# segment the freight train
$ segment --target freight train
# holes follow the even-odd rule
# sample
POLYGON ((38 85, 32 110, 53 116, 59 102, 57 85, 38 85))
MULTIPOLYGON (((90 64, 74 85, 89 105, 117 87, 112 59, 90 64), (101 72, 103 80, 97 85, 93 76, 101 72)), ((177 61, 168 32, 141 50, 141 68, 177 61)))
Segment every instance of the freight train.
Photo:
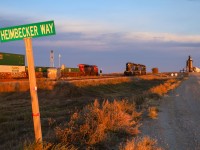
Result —
POLYGON ((126 63, 126 70, 124 71, 124 75, 127 76, 142 75, 146 75, 146 66, 141 64, 136 64, 131 62, 127 62, 129 63, 126 63))
MULTIPOLYGON (((4 79, 21 78, 28 78, 28 68, 29 67, 25 66, 25 55, 19 54, 6 53, 0 52, 0 79, 4 79)), ((98 68, 96 65, 80 64, 79 63, 78 68, 70 68, 62 67, 61 70, 61 77, 65 77, 90 76, 98 76, 98 68)), ((38 78, 47 77, 48 71, 49 68, 51 68, 51 67, 47 67, 37 66, 35 69, 36 77, 38 78)))
POLYGON ((10 78, 26 78, 27 76, 25 70, 25 55, 17 54, 6 53, 0 52, 0 79, 3 78, 3 79, 5 78, 9 79, 8 78, 12 79, 10 78))
MULTIPOLYGON (((28 78, 28 69, 26 65, 25 67, 25 55, 18 54, 6 53, 0 52, 0 79, 6 79, 11 78, 9 79, 16 78, 28 78)), ((61 77, 69 77, 88 76, 97 76, 99 75, 98 70, 98 66, 94 65, 83 64, 79 64, 78 67, 79 68, 71 68, 61 67, 61 77)), ((141 75, 145 75, 146 73, 146 66, 141 64, 137 64, 129 62, 127 63, 126 64, 126 70, 124 71, 124 75, 126 76, 141 75)), ((47 67, 37 66, 35 69, 36 76, 37 78, 48 77, 48 69, 49 71, 51 67, 47 67)))

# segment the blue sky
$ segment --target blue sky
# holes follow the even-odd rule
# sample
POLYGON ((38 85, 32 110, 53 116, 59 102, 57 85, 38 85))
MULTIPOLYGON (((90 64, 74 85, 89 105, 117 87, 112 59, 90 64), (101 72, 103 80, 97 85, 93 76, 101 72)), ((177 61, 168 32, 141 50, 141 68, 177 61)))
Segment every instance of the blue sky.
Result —
MULTIPOLYGON (((123 72, 125 68, 125 63, 129 61, 146 65, 149 72, 154 67, 158 67, 160 71, 178 71, 184 67, 187 59, 190 54, 194 61, 195 66, 200 67, 200 0, 111 0, 57 0, 39 0, 29 1, 21 0, 15 1, 11 0, 1 1, 0 10, 0 28, 25 24, 54 20, 56 28, 56 35, 52 36, 37 38, 33 38, 33 46, 35 62, 36 66, 50 66, 50 51, 54 49, 55 66, 58 66, 58 55, 61 54, 61 63, 69 67, 77 67, 79 63, 95 64, 105 72, 123 72)), ((0 51, 4 52, 25 54, 24 41, 13 41, 15 42, 0 43, 0 51)))

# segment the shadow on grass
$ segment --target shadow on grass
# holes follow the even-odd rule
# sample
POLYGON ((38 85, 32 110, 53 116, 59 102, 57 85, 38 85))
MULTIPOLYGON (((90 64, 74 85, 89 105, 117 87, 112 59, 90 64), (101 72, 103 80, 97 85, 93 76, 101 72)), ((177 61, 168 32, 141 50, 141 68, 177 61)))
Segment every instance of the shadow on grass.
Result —
MULTIPOLYGON (((70 119, 69 117, 77 110, 80 110, 87 105, 93 103, 95 99, 99 99, 100 103, 107 99, 111 101, 115 99, 126 99, 136 103, 138 105, 142 105, 145 100, 146 96, 154 98, 158 96, 155 94, 149 94, 147 91, 151 88, 163 83, 167 80, 138 80, 134 81, 114 84, 108 84, 98 85, 94 86, 90 85, 82 87, 76 86, 73 84, 65 82, 46 83, 42 85, 38 85, 38 96, 40 107, 41 118, 43 135, 44 139, 48 139, 48 137, 51 133, 52 128, 61 123, 70 119), (49 119, 54 123, 50 125, 49 119), (45 85, 47 87, 45 90, 45 85)), ((33 125, 32 118, 31 99, 29 91, 24 92, 0 93, 0 142, 0 149, 19 149, 22 145, 26 138, 33 141, 34 137, 33 125)))

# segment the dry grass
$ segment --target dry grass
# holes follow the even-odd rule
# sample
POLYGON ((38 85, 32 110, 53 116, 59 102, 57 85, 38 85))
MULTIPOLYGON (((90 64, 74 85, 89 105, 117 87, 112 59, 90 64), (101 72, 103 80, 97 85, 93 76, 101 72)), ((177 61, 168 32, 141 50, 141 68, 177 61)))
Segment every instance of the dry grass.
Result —
POLYGON ((94 104, 90 105, 89 105, 82 110, 82 111, 78 113, 74 113, 68 123, 66 123, 64 127, 58 127, 55 129, 56 135, 58 139, 61 143, 73 143, 73 144, 83 148, 90 146, 90 147, 104 142, 109 137, 109 133, 116 133, 120 134, 120 133, 132 135, 137 135, 139 132, 138 128, 140 125, 138 124, 139 118, 141 114, 137 112, 136 111, 134 105, 128 104, 126 100, 120 101, 115 101, 111 103, 108 101, 104 101, 101 106, 97 100, 95 100, 94 104))
MULTIPOLYGON (((68 127, 70 132, 65 134, 73 137, 75 133, 82 138, 78 139, 74 138, 76 148, 82 145, 115 145, 121 142, 124 135, 131 135, 135 136, 138 132, 138 117, 141 115, 136 113, 134 105, 130 104, 134 102, 141 106, 146 100, 149 97, 154 100, 158 98, 158 94, 151 94, 149 90, 150 89, 165 83, 166 79, 161 79, 145 80, 133 77, 129 79, 129 81, 122 77, 120 81, 113 80, 111 81, 98 81, 102 83, 92 83, 97 81, 92 80, 88 83, 81 83, 80 86, 76 86, 70 83, 65 82, 47 81, 42 79, 38 80, 38 96, 40 105, 41 121, 44 141, 57 145, 57 142, 50 138, 55 138, 52 134, 54 127, 65 122, 66 126, 59 126, 60 130, 63 133, 68 127), (120 103, 121 101, 100 103, 106 99, 113 101, 113 99, 127 99, 127 101, 120 103), (77 118, 69 120, 72 114, 77 115, 77 118), (99 103, 95 103, 93 103, 95 99, 99 99, 99 103), (69 128, 69 123, 73 124, 73 128, 69 128), (85 107, 85 106, 92 103, 94 104, 85 107), (93 125, 90 129, 88 125, 93 125), (92 121, 88 120, 93 117, 92 121), (69 133, 73 131, 74 134, 69 133), (50 90, 43 90, 48 89, 50 90)), ((22 149, 23 144, 26 139, 34 141, 34 136, 31 112, 31 99, 29 91, 28 92, 0 93, 0 149, 5 150, 22 149)), ((60 136, 59 140, 65 140, 60 136)), ((24 89, 26 86, 24 83, 24 89)))
POLYGON ((158 74, 149 74, 141 76, 138 77, 144 80, 151 80, 160 79, 158 80, 163 79, 167 79, 169 76, 165 74, 160 73, 158 74))
POLYGON ((29 82, 27 81, 16 81, 18 82, 14 81, 9 81, 11 82, 0 82, 0 92, 17 92, 22 91, 20 92, 24 91, 27 91, 29 88, 29 82))
MULTIPOLYGON (((136 136, 139 132, 138 127, 140 126, 139 121, 141 114, 136 111, 134 104, 129 104, 126 100, 118 101, 114 100, 114 102, 104 101, 101 105, 96 99, 93 104, 87 106, 79 112, 74 113, 71 117, 70 121, 63 126, 59 126, 55 128, 55 134, 57 138, 57 144, 53 144, 48 142, 38 143, 25 143, 24 150, 41 150, 41 145, 43 150, 54 150, 61 149, 65 150, 88 149, 104 149, 108 149, 131 150, 162 150, 157 145, 157 141, 149 138, 150 137, 139 138, 135 138, 131 140, 127 140, 127 142, 119 144, 119 140, 115 142, 115 139, 123 138, 127 138, 127 135, 136 136), (113 132, 114 134, 110 136, 113 132), (117 147, 115 146, 120 145, 117 147)), ((50 120, 50 124, 53 122, 50 120)))
POLYGON ((157 141, 147 136, 146 136, 142 138, 131 139, 133 140, 127 140, 127 141, 124 145, 122 144, 120 145, 119 150, 161 150, 163 149, 157 146, 157 141))
POLYGON ((154 106, 153 107, 149 107, 148 112, 148 116, 152 119, 157 119, 158 115, 158 108, 154 106))
POLYGON ((91 79, 85 80, 75 81, 71 81, 70 83, 78 87, 94 86, 104 85, 111 84, 117 84, 121 83, 130 82, 134 79, 126 77, 125 77, 119 77, 115 78, 109 78, 105 79, 107 78, 97 79, 91 79))
MULTIPOLYGON (((169 79, 165 81, 165 82, 158 85, 154 86, 147 91, 150 93, 155 94, 161 97, 168 93, 170 91, 174 89, 178 86, 179 86, 181 82, 182 81, 176 78, 173 79, 169 79)), ((148 114, 147 114, 149 118, 153 119, 157 119, 158 117, 158 110, 157 106, 159 105, 159 100, 154 97, 155 98, 146 97, 146 99, 143 104, 143 108, 145 108, 148 114)))
POLYGON ((180 83, 182 81, 180 81, 176 79, 169 79, 163 84, 158 85, 160 86, 156 86, 150 89, 149 91, 152 93, 158 94, 158 95, 162 96, 168 92, 168 91, 172 90, 177 87, 180 83))
MULTIPOLYGON (((83 78, 82 80, 66 81, 53 81, 46 78, 39 78, 37 79, 37 83, 38 89, 45 90, 54 90, 55 87, 59 84, 70 84, 77 87, 95 86, 111 84, 118 84, 128 82, 130 82, 134 79, 126 77, 108 78, 104 78, 100 79, 96 77, 97 78, 91 79, 85 79, 83 78)), ((29 83, 28 79, 24 80, 15 80, 7 82, 4 82, 0 83, 0 92, 22 92, 29 91, 29 83)))

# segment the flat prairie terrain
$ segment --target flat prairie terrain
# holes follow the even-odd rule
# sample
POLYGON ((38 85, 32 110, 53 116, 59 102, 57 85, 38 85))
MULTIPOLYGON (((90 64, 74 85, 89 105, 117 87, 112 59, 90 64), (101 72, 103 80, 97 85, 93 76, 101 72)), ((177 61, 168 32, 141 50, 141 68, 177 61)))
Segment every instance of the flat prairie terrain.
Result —
MULTIPOLYGON (((43 140, 47 141, 51 141, 52 132, 54 132, 55 127, 65 122, 70 120, 71 115, 75 112, 82 110, 85 106, 92 103, 96 100, 100 103, 106 100, 112 102, 115 100, 127 100, 130 104, 134 104, 137 110, 142 112, 155 103, 157 105, 159 102, 160 97, 170 90, 172 85, 177 81, 182 80, 164 76, 156 76, 146 76, 125 78, 121 77, 114 79, 107 79, 93 80, 95 79, 68 82, 60 81, 51 81, 38 79, 38 96, 40 107, 41 120, 43 136, 43 140), (162 88, 162 93, 157 87, 164 84, 167 88, 162 88), (159 91, 159 93, 155 92, 159 91)), ((27 81, 13 81, 8 83, 8 87, 4 86, 5 84, 1 81, 1 88, 7 88, 7 90, 13 90, 13 86, 16 91, 8 92, 0 92, 0 149, 4 150, 15 149, 23 149, 25 141, 34 142, 34 136, 31 105, 31 97, 29 91, 27 91, 27 81), (17 82, 17 86, 13 83, 13 82, 17 82)), ((198 116, 196 113, 194 116, 198 116)))

